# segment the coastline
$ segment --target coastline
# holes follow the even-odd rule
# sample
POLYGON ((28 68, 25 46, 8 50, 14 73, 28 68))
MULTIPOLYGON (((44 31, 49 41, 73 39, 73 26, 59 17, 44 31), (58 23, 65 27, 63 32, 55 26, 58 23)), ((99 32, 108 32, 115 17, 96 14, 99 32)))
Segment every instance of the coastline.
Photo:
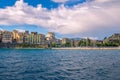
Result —
POLYGON ((29 51, 29 49, 42 50, 120 50, 120 47, 66 47, 54 48, 56 47, 52 48, 29 48, 31 47, 27 48, 21 48, 15 47, 17 48, 0 48, 1 49, 19 49, 17 50, 22 49, 28 49, 29 51))
POLYGON ((35 48, 27 47, 29 48, 25 47, 27 48, 21 48, 17 47, 12 49, 37 49, 35 50, 40 49, 40 50, 47 49, 45 50, 50 49, 52 48, 35 48))
POLYGON ((22 49, 26 50, 29 49, 27 50, 33 49, 38 50, 49 49, 51 48, 20 48, 16 47, 18 48, 0 48, 1 49, 16 49, 17 50, 22 49))
POLYGON ((54 50, 120 50, 120 47, 65 47, 63 48, 51 48, 54 50))

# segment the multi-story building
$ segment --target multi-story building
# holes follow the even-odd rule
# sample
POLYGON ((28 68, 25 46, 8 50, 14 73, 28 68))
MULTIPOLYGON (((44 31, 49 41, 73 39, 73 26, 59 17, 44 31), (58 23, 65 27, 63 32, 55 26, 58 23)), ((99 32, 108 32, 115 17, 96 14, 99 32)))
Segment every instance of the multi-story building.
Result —
POLYGON ((29 43, 32 44, 45 44, 45 35, 43 34, 39 34, 36 32, 31 32, 31 34, 29 34, 28 39, 29 39, 29 43))
POLYGON ((53 41, 55 38, 55 34, 52 32, 48 32, 48 34, 46 36, 46 40, 49 41, 53 41))
POLYGON ((80 40, 73 40, 75 41, 71 43, 76 47, 79 47, 80 45, 80 40))
POLYGON ((2 32, 4 32, 0 30, 0 44, 2 41, 2 32))
POLYGON ((20 44, 24 43, 28 43, 29 42, 27 36, 29 35, 29 31, 22 32, 16 31, 18 30, 13 30, 12 34, 13 32, 13 42, 16 43, 20 43, 20 44))
POLYGON ((70 42, 71 41, 67 38, 62 38, 62 44, 65 44, 70 42))
POLYGON ((29 44, 30 40, 29 39, 29 34, 30 36, 29 31, 25 31, 22 37, 23 37, 23 43, 25 43, 29 44))
POLYGON ((38 44, 40 44, 44 45, 45 43, 45 35, 43 34, 38 34, 38 44))
POLYGON ((22 44, 24 40, 24 33, 23 32, 19 32, 18 34, 17 43, 22 44))
POLYGON ((46 36, 46 42, 44 42, 50 46, 50 48, 53 44, 57 45, 58 41, 55 37, 55 36, 54 32, 48 32, 48 34, 46 36))
POLYGON ((91 40, 90 45, 90 46, 95 47, 96 47, 99 46, 97 47, 102 46, 103 42, 102 40, 91 40))
POLYGON ((19 35, 17 34, 20 33, 16 30, 13 30, 12 34, 13 32, 13 43, 18 43, 18 39, 19 35))
POLYGON ((71 45, 71 40, 67 38, 62 38, 61 46, 62 45, 64 47, 70 47, 71 45))
POLYGON ((56 39, 56 43, 57 45, 61 45, 62 41, 60 39, 56 39))
POLYGON ((37 44, 37 32, 30 32, 32 33, 28 35, 27 38, 30 44, 37 44))
POLYGON ((6 31, 4 31, 2 35, 2 42, 5 43, 12 43, 13 37, 13 36, 12 32, 6 31))

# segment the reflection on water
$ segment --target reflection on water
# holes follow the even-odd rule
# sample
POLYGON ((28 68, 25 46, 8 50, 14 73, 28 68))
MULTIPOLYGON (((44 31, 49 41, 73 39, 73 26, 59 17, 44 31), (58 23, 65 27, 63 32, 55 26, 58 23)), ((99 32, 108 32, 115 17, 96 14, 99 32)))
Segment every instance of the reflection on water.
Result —
POLYGON ((22 49, 20 50, 2 49, 0 49, 0 50, 0 80, 120 80, 120 50, 33 50, 35 49, 27 50, 22 49))

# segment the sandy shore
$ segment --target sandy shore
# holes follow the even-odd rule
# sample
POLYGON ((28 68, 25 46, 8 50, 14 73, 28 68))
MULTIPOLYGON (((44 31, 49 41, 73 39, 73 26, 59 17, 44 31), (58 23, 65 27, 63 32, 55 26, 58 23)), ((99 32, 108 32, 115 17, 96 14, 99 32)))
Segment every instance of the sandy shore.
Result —
POLYGON ((120 50, 120 47, 65 47, 63 48, 51 48, 54 50, 120 50))

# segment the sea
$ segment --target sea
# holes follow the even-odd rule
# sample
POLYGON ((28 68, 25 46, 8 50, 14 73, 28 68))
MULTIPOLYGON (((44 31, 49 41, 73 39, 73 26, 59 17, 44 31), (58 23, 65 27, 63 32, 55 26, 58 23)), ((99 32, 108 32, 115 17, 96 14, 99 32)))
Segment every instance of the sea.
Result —
POLYGON ((0 80, 120 80, 120 50, 58 50, 40 49, 0 49, 0 80))

